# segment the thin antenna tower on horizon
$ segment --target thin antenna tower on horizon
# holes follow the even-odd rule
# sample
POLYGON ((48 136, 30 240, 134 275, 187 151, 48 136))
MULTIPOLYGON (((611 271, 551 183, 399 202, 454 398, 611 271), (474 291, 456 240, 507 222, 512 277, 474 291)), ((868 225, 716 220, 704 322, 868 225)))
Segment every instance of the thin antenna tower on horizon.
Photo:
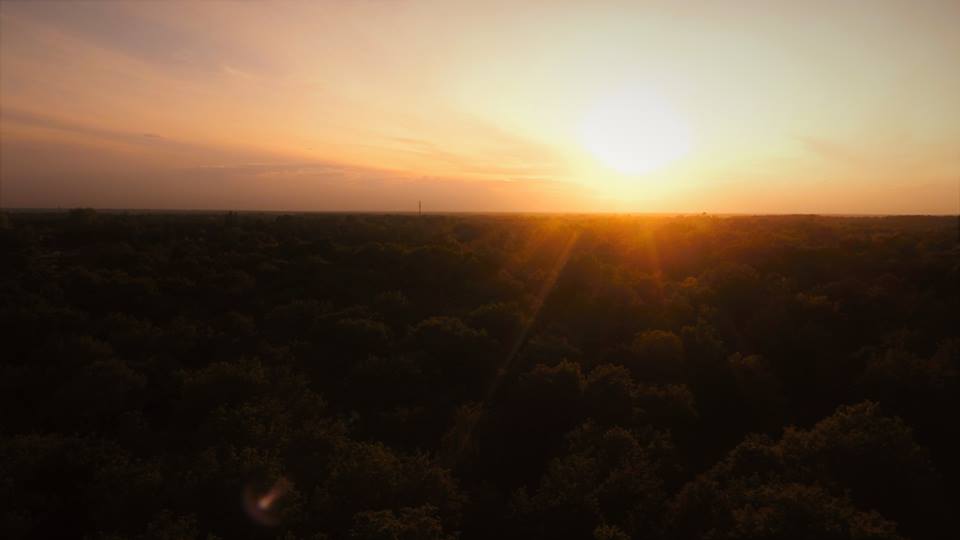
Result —
POLYGON ((422 216, 422 201, 418 200, 418 216, 422 216))

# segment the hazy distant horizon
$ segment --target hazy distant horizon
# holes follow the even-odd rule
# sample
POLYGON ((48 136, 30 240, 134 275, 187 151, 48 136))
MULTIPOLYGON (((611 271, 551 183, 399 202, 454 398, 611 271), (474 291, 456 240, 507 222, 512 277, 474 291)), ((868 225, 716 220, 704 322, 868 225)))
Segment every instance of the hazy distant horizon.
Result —
POLYGON ((524 215, 543 216, 625 216, 648 217, 809 217, 846 218, 925 217, 946 218, 959 217, 960 213, 919 213, 883 214, 831 213, 802 212, 790 213, 702 212, 655 212, 633 211, 471 211, 380 209, 338 210, 302 210, 221 208, 102 208, 83 206, 75 207, 16 207, 12 208, 0 207, 0 211, 15 213, 65 213, 79 209, 89 209, 105 214, 126 213, 145 215, 180 214, 217 215, 228 213, 251 215, 334 215, 459 216, 520 216, 524 215))

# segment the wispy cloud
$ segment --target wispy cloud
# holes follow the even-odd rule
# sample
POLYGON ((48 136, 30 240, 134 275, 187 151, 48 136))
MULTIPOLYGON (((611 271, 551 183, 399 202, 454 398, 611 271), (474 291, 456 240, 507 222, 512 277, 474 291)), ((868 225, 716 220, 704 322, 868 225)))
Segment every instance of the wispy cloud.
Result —
POLYGON ((835 162, 840 162, 844 164, 858 165, 862 164, 866 161, 861 152, 851 146, 822 138, 813 136, 797 136, 796 138, 807 151, 824 160, 835 162))
POLYGON ((153 146, 157 145, 177 147, 186 145, 180 142, 174 141, 154 133, 107 129, 64 118, 24 110, 3 108, 0 111, 0 122, 50 130, 129 144, 153 146))
POLYGON ((0 140, 4 157, 0 173, 4 179, 3 204, 12 207, 77 206, 86 205, 114 208, 178 208, 209 209, 386 211, 413 210, 416 200, 423 200, 426 208, 441 211, 565 211, 582 209, 591 203, 592 194, 575 184, 532 178, 515 181, 468 175, 430 175, 319 160, 292 160, 283 155, 197 144, 148 133, 108 129, 69 119, 14 109, 3 109, 0 114, 4 128, 19 125, 68 134, 75 137, 38 138, 32 137, 5 137, 0 140), (169 159, 140 160, 118 149, 124 146, 143 148, 167 155, 169 159), (89 139, 109 141, 118 145, 89 146, 89 139))
MULTIPOLYGON (((247 74, 252 70, 268 70, 271 63, 254 48, 243 48, 233 41, 226 43, 218 40, 212 32, 198 32, 186 25, 178 24, 158 16, 152 16, 137 3, 109 2, 57 2, 55 6, 48 2, 29 2, 16 8, 16 16, 37 25, 41 25, 102 49, 126 56, 161 68, 213 72, 228 70, 235 74, 247 74)), ((181 6, 180 10, 186 10, 187 6, 181 6)))

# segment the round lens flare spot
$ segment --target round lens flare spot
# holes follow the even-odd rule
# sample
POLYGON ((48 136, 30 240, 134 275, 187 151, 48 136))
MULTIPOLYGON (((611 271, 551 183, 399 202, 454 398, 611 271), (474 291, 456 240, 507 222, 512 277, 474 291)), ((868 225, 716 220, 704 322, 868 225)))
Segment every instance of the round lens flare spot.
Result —
POLYGON ((255 522, 268 526, 274 526, 280 523, 280 514, 278 510, 278 503, 290 491, 293 486, 291 482, 285 478, 281 477, 266 491, 258 490, 248 484, 244 492, 244 507, 247 513, 255 522))
POLYGON ((624 174, 641 174, 650 172, 682 157, 689 152, 691 145, 690 133, 682 118, 665 103, 657 98, 639 93, 626 92, 600 99, 587 111, 581 126, 580 134, 584 147, 604 166, 624 174))

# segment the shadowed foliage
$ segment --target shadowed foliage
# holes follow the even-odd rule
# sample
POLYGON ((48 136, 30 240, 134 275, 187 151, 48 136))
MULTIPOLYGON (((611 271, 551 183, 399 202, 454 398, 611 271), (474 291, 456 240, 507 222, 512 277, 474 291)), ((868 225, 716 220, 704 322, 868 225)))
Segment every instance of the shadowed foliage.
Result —
POLYGON ((528 216, 427 216, 226 214, 122 214, 80 209, 62 213, 4 213, 0 228, 0 320, 4 338, 0 366, 0 536, 7 538, 175 539, 443 539, 497 538, 694 539, 868 539, 941 538, 954 529, 960 454, 957 319, 960 261, 955 218, 528 216))

